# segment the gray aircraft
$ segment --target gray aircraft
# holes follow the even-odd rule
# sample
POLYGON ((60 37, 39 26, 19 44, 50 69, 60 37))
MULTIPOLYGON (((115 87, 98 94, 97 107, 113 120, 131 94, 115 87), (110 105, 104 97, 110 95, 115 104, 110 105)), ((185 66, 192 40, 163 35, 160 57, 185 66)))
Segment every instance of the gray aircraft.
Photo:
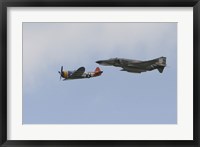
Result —
POLYGON ((121 71, 125 71, 135 73, 139 73, 149 71, 153 71, 151 70, 157 69, 161 74, 166 66, 166 57, 162 57, 151 60, 145 61, 144 61, 128 59, 120 58, 113 58, 106 60, 100 60, 95 62, 101 65, 108 66, 114 66, 123 68, 121 70, 121 71))

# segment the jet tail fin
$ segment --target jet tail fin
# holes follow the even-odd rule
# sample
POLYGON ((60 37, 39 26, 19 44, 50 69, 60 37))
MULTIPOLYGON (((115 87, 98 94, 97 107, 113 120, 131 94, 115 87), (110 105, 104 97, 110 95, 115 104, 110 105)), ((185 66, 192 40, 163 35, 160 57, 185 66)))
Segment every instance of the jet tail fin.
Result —
POLYGON ((159 64, 163 64, 161 65, 166 66, 166 57, 162 57, 158 58, 158 60, 159 64))
POLYGON ((158 63, 159 67, 157 68, 160 73, 162 73, 166 65, 166 57, 161 57, 159 58, 158 59, 158 63))

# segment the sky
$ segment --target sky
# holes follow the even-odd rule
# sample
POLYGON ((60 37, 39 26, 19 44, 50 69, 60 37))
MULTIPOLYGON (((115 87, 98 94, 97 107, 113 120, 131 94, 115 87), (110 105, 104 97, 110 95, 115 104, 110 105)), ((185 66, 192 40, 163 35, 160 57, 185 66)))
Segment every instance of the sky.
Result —
POLYGON ((22 120, 23 124, 177 124, 177 23, 29 23, 23 22, 23 103, 22 120), (162 56, 167 57, 167 66, 161 74, 156 70, 150 71, 139 74, 126 72, 117 67, 111 66, 102 66, 95 63, 98 60, 103 60, 115 57, 140 60, 150 60, 162 56), (65 81, 60 80, 59 72, 62 65, 65 70, 75 70, 82 66, 88 71, 94 71, 96 67, 100 67, 103 72, 102 76, 88 79, 81 79, 65 81))

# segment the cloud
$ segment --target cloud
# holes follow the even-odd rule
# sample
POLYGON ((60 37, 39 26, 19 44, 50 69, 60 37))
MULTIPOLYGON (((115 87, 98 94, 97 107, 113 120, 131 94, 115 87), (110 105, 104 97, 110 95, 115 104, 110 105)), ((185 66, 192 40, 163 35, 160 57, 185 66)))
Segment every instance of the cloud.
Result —
POLYGON ((163 55, 164 54, 170 54, 174 48, 170 45, 176 45, 176 23, 23 23, 23 71, 25 82, 30 84, 28 85, 34 85, 35 78, 45 72, 47 72, 54 66, 60 66, 64 64, 71 69, 76 68, 80 65, 87 65, 96 63, 92 60, 105 59, 113 57, 118 57, 142 59, 147 59, 163 55), (30 72, 34 76, 29 76, 30 72))
POLYGON ((176 73, 177 31, 176 23, 24 23, 23 26, 23 123, 85 123, 103 123, 107 122, 122 123, 148 123, 151 119, 150 123, 176 123, 176 100, 177 94, 176 73), (173 65, 161 74, 157 71, 147 72, 143 74, 135 74, 119 71, 119 68, 102 66, 101 67, 104 72, 102 76, 91 79, 87 79, 59 82, 59 76, 56 70, 60 70, 60 66, 63 65, 65 70, 72 70, 84 65, 87 71, 93 70, 97 65, 95 61, 101 59, 107 59, 113 57, 119 57, 135 59, 148 60, 159 56, 167 56, 167 64, 173 65))

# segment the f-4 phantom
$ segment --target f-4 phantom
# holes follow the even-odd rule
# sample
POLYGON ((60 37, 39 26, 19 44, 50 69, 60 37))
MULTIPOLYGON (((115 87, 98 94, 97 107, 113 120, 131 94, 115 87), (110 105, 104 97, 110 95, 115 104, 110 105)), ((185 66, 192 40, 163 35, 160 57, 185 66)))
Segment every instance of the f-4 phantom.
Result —
POLYGON ((81 67, 76 70, 72 71, 63 71, 63 66, 61 66, 61 71, 58 71, 58 72, 60 75, 60 79, 63 78, 63 80, 78 79, 88 78, 100 76, 103 72, 104 71, 101 71, 99 67, 96 68, 94 72, 85 72, 85 67, 81 67))
POLYGON ((152 59, 154 60, 144 61, 136 60, 120 58, 113 58, 106 60, 100 60, 95 62, 101 65, 108 66, 113 66, 120 67, 123 69, 120 71, 125 71, 135 73, 139 73, 148 71, 152 71, 152 70, 156 69, 161 73, 162 73, 166 65, 166 57, 159 57, 161 58, 152 59))

